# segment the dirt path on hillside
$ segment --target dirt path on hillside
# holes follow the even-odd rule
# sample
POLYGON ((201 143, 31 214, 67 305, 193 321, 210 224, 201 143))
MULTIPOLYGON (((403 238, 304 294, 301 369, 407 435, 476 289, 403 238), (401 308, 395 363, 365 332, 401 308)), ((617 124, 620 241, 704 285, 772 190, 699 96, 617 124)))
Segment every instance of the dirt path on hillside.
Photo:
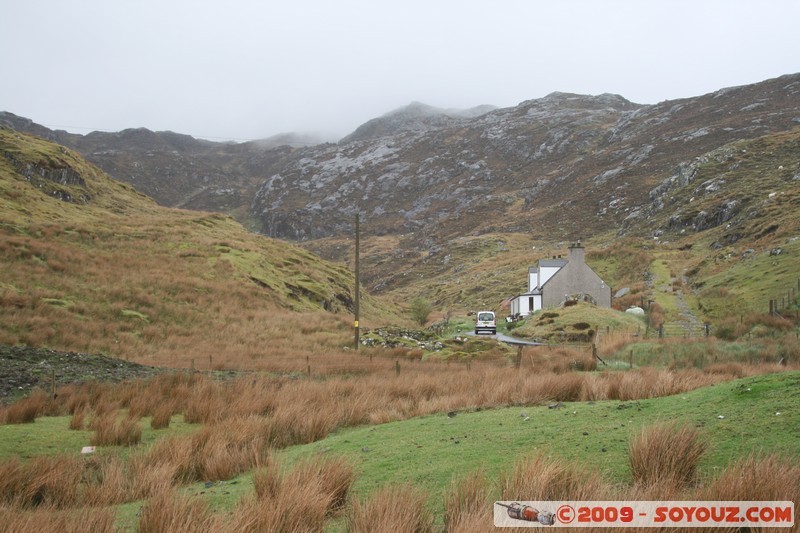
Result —
POLYGON ((668 296, 674 302, 674 309, 664 324, 664 336, 698 337, 704 335, 704 324, 697 316, 687 300, 686 293, 690 286, 685 271, 678 277, 672 276, 670 266, 674 266, 672 252, 658 254, 658 261, 663 261, 667 266, 667 272, 662 272, 660 276, 649 284, 652 289, 668 296))
POLYGON ((685 296, 685 292, 689 286, 689 281, 687 275, 683 274, 680 277, 681 285, 681 289, 675 293, 676 299, 676 304, 679 312, 680 318, 678 322, 687 332, 688 336, 695 336, 704 330, 704 325, 693 312, 688 303, 685 296))

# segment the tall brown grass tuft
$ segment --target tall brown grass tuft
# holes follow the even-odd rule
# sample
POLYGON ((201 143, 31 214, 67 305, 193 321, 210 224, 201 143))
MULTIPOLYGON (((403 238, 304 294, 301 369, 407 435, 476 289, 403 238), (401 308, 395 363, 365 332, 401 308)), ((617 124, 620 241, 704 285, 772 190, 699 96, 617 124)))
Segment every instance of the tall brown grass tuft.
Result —
POLYGON ((244 499, 226 522, 224 530, 232 533, 242 531, 318 532, 323 531, 327 512, 330 506, 330 498, 320 491, 318 483, 299 484, 295 483, 283 483, 276 498, 266 501, 254 498, 244 499))
POLYGON ((180 482, 209 481, 229 479, 242 472, 268 461, 269 449, 265 434, 267 421, 259 416, 229 420, 202 428, 188 437, 176 436, 156 441, 146 454, 143 461, 150 466, 158 465, 174 468, 175 480, 180 482))
MULTIPOLYGON (((640 333, 639 331, 615 330, 599 336, 598 347, 599 352, 603 355, 611 355, 616 353, 637 340, 640 333)), ((644 323, 642 323, 642 331, 644 328, 644 323)))
POLYGON ((15 459, 0 463, 0 501, 10 504, 18 508, 32 508, 40 506, 49 506, 59 508, 74 506, 81 498, 79 487, 82 475, 82 463, 79 457, 61 455, 57 456, 39 456, 24 464, 15 459))
POLYGON ((69 425, 69 429, 74 430, 83 430, 85 424, 85 420, 87 409, 83 407, 79 408, 81 409, 76 409, 72 415, 70 419, 69 425))
POLYGON ((697 429, 686 424, 673 421, 644 427, 639 434, 633 437, 629 444, 629 459, 632 476, 635 482, 646 486, 656 485, 682 487, 687 485, 694 480, 699 462, 706 449, 706 443, 697 429))
POLYGON ((45 392, 39 389, 35 389, 29 396, 14 403, 5 410, 5 423, 10 424, 33 423, 37 417, 45 413, 48 409, 49 404, 51 400, 45 392))
POLYGON ((485 475, 480 470, 458 479, 453 479, 449 492, 446 493, 444 505, 445 509, 444 522, 446 531, 456 533, 480 533, 487 530, 493 522, 493 512, 485 475))
POLYGON ((174 490, 166 490, 153 496, 142 508, 138 526, 140 533, 159 533, 172 532, 203 533, 217 530, 217 522, 208 508, 202 500, 195 499, 190 496, 181 494, 174 490))
POLYGON ((115 515, 113 509, 106 509, 86 508, 78 510, 61 510, 45 507, 38 508, 34 510, 22 512, 13 507, 0 505, 0 531, 18 533, 40 533, 44 532, 73 533, 111 533, 116 531, 114 525, 115 515))
POLYGON ((255 531, 322 531, 326 517, 336 514, 344 508, 354 476, 352 466, 342 458, 337 457, 316 461, 308 461, 297 465, 281 476, 278 465, 270 458, 256 470, 253 476, 255 499, 245 500, 235 512, 230 525, 230 531, 250 530, 255 531))
POLYGON ((426 508, 427 494, 407 484, 386 486, 374 491, 365 501, 358 500, 353 503, 348 522, 348 531, 354 533, 371 533, 377 531, 383 531, 399 533, 424 533, 433 531, 434 519, 432 513, 426 508))
POLYGON ((327 457, 323 460, 315 459, 295 465, 286 477, 284 483, 294 483, 300 485, 317 483, 320 491, 329 501, 327 512, 331 514, 342 510, 347 502, 350 489, 355 477, 353 466, 343 457, 327 457))
POLYGON ((84 487, 84 504, 88 506, 95 506, 114 505, 133 500, 132 487, 135 482, 134 477, 130 475, 128 464, 122 458, 111 456, 92 456, 86 460, 82 475, 82 483, 84 487))
POLYGON ((187 404, 184 413, 185 420, 189 423, 209 423, 216 422, 222 419, 226 408, 219 384, 205 380, 192 388, 191 396, 187 399, 187 404))
POLYGON ((155 408, 151 420, 151 429, 164 429, 169 427, 174 408, 172 401, 165 401, 155 408))
POLYGON ((263 463, 254 471, 253 476, 254 491, 257 499, 273 499, 277 497, 279 492, 281 481, 281 474, 279 466, 270 454, 265 459, 263 463))
POLYGON ((538 453, 534 455, 523 457, 517 461, 510 474, 502 475, 500 479, 501 499, 506 500, 583 500, 602 499, 597 496, 611 492, 611 487, 603 482, 597 473, 586 473, 562 459, 548 456, 538 453))
POLYGON ((25 470, 18 458, 14 457, 0 462, 0 502, 8 504, 13 502, 18 494, 26 475, 25 470))
POLYGON ((738 461, 724 469, 716 478, 707 481, 702 488, 698 490, 698 499, 711 499, 723 501, 794 501, 796 508, 800 499, 800 465, 772 455, 763 456, 751 455, 738 461))
POLYGON ((142 433, 142 429, 137 420, 126 416, 118 420, 117 411, 111 411, 93 419, 90 428, 95 431, 90 440, 91 444, 97 446, 117 445, 120 446, 131 446, 141 442, 142 433))

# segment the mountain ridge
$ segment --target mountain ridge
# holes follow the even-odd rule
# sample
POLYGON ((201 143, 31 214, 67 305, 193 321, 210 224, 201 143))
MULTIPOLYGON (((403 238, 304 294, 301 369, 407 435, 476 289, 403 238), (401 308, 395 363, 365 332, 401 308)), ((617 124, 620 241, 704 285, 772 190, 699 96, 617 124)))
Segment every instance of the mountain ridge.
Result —
MULTIPOLYGON (((737 186, 727 190, 725 199, 705 193, 703 202, 693 201, 686 187, 694 175, 721 172, 720 154, 736 153, 735 143, 749 143, 750 151, 793 143, 776 141, 800 127, 800 74, 791 74, 753 84, 726 88, 703 95, 647 105, 634 103, 616 94, 584 95, 561 92, 469 117, 452 117, 424 104, 411 104, 368 122, 359 139, 310 146, 267 148, 253 143, 225 144, 167 136, 162 145, 123 146, 100 144, 83 141, 79 151, 118 178, 157 198, 159 203, 229 213, 251 229, 272 237, 292 240, 330 260, 350 262, 354 215, 361 213, 366 282, 378 292, 413 291, 408 272, 460 254, 461 248, 492 249, 496 240, 502 249, 531 242, 552 244, 579 238, 605 247, 620 239, 686 239, 687 232, 717 248, 752 242, 763 229, 743 221, 758 211, 757 190, 740 189, 747 197, 736 202, 737 186), (705 241, 704 230, 713 230, 714 238, 705 241), (728 233, 719 235, 728 223, 733 225, 728 233)), ((770 182, 794 198, 790 187, 776 175, 770 182)), ((798 164, 789 153, 780 162, 794 173, 798 164)), ((761 154, 751 172, 761 172, 770 155, 761 154)), ((443 262, 428 275, 444 276, 448 269, 443 262)), ((741 158, 724 156, 730 165, 747 165, 741 158)))

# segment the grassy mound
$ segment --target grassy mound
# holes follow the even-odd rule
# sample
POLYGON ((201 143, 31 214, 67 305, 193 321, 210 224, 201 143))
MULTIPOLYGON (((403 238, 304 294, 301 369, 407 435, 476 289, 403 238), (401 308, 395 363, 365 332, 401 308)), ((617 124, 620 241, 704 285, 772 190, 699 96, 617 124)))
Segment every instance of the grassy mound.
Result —
POLYGON ((631 332, 644 331, 645 324, 642 319, 632 315, 612 309, 602 308, 586 303, 580 303, 572 306, 542 310, 529 317, 521 324, 513 329, 513 335, 518 337, 552 343, 577 342, 590 342, 596 333, 603 334, 612 331, 618 331, 631 332))

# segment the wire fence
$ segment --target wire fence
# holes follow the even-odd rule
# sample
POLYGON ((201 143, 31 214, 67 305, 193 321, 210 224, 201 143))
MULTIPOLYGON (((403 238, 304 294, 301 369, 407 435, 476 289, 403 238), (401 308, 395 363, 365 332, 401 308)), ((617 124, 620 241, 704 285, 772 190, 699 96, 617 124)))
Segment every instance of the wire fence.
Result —
POLYGON ((800 304, 798 304, 797 296, 800 291, 800 278, 797 281, 797 287, 790 287, 780 298, 769 299, 769 314, 773 316, 796 315, 800 312, 800 304))
POLYGON ((644 335, 645 338, 661 338, 674 337, 692 338, 709 337, 712 333, 712 326, 708 323, 678 323, 672 322, 663 324, 657 327, 646 327, 644 335))

